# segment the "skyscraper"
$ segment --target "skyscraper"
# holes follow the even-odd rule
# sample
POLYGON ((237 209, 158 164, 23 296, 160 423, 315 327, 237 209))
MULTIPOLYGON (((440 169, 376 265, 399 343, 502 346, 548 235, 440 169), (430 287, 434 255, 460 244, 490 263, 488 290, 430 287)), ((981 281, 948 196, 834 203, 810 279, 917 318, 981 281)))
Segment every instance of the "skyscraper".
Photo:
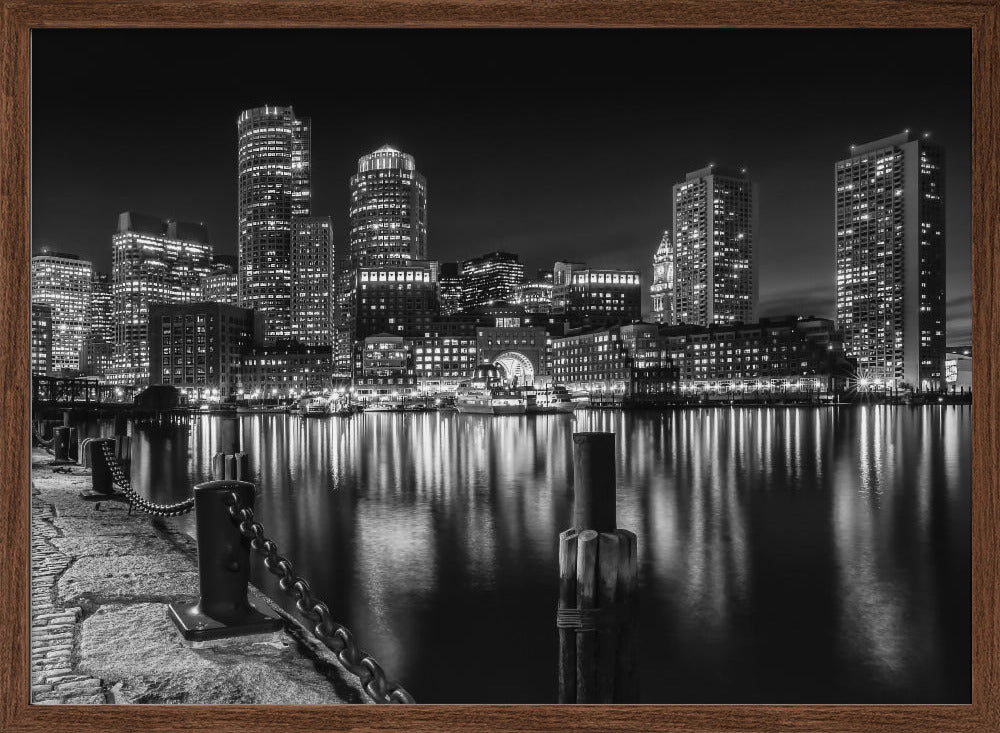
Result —
POLYGON ((926 138, 906 132, 852 147, 850 156, 835 163, 837 319, 844 332, 847 356, 857 358, 859 379, 876 381, 887 388, 906 382, 915 389, 932 390, 944 388, 945 334, 945 249, 944 152, 926 138))
POLYGON ((416 170, 414 157, 384 144, 381 148, 359 158, 357 173, 350 178, 350 203, 349 244, 345 266, 338 276, 338 307, 335 363, 339 369, 351 369, 354 341, 360 338, 356 330, 358 323, 369 320, 366 315, 358 312, 359 267, 372 268, 389 267, 406 260, 425 261, 427 253, 427 186, 425 178, 416 170))
POLYGON ((653 281, 650 287, 652 303, 653 320, 658 323, 671 324, 675 322, 674 315, 674 275, 673 250, 671 246, 670 231, 666 230, 663 235, 653 258, 653 281))
POLYGON ((291 315, 292 337, 305 344, 312 346, 332 346, 333 334, 335 305, 334 250, 332 235, 332 222, 330 217, 294 217, 292 223, 291 252, 292 276, 291 315))
POLYGON ((744 171, 729 170, 711 166, 687 174, 685 181, 674 185, 672 205, 673 222, 674 322, 698 325, 755 321, 758 295, 757 259, 754 251, 757 227, 755 186, 744 171))
POLYGON ((51 306, 51 371, 70 370, 75 371, 80 368, 81 354, 89 328, 92 267, 91 262, 82 260, 76 255, 45 251, 31 259, 31 283, 32 303, 51 306))
POLYGON ((427 255, 427 186, 425 178, 416 170, 413 156, 385 145, 375 151, 361 157, 358 162, 358 171, 350 180, 350 213, 349 254, 351 267, 376 265, 382 262, 410 259, 425 260, 427 255))
POLYGON ((88 376, 104 377, 112 368, 113 346, 115 335, 115 322, 113 312, 111 275, 103 272, 93 272, 91 280, 91 290, 88 332, 81 355, 80 369, 88 376))
POLYGON ((116 330, 112 377, 113 383, 131 386, 146 383, 149 375, 149 308, 152 303, 186 303, 202 300, 202 280, 210 272, 212 256, 207 230, 203 225, 171 221, 132 212, 124 212, 119 215, 118 230, 113 236, 112 303, 116 330))
POLYGON ((264 106, 243 111, 237 120, 238 142, 238 223, 239 299, 241 307, 257 309, 264 315, 266 339, 288 338, 291 334, 291 301, 292 283, 291 244, 292 218, 311 214, 311 126, 308 118, 297 118, 292 107, 264 106))
POLYGON ((524 282, 524 267, 516 254, 498 251, 480 256, 463 262, 461 275, 462 283, 462 308, 469 308, 497 301, 510 301, 517 286, 524 282))

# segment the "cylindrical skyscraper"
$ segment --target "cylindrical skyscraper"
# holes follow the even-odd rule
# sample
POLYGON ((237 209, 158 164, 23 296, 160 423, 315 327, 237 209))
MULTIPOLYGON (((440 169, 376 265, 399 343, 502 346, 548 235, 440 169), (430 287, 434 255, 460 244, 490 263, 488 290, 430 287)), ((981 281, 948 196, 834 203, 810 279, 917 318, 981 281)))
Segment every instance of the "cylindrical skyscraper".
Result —
POLYGON ((351 177, 350 230, 350 245, 349 254, 351 267, 370 266, 393 260, 425 260, 427 253, 427 204, 426 179, 415 169, 414 157, 386 145, 358 160, 358 173, 351 177))
POLYGON ((291 337, 291 241, 292 217, 311 215, 311 128, 309 120, 296 118, 292 107, 265 106, 244 111, 238 118, 238 217, 239 301, 242 307, 258 309, 264 315, 266 337, 270 340, 291 337))

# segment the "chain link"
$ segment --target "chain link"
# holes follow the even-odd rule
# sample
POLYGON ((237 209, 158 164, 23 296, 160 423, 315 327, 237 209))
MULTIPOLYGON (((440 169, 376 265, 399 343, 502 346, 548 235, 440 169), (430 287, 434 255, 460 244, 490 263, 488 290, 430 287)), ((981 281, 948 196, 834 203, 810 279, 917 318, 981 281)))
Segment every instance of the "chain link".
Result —
POLYGON ((100 446, 106 463, 112 474, 112 482, 118 486, 132 505, 147 514, 164 517, 172 517, 181 516, 190 512, 194 509, 194 497, 172 504, 157 504, 144 499, 132 488, 130 479, 112 452, 111 442, 102 442, 100 446))
POLYGON ((253 509, 242 505, 236 492, 231 492, 226 499, 230 515, 242 535, 249 540, 251 548, 262 557, 267 571, 279 577, 279 585, 286 595, 295 600, 297 611, 312 623, 312 632, 325 646, 333 652, 346 669, 358 678, 364 690, 378 703, 414 703, 412 696, 401 686, 388 680, 383 669, 369 654, 359 649, 353 635, 347 628, 333 620, 329 607, 323 602, 315 599, 306 580, 295 573, 292 563, 279 553, 277 545, 265 535, 263 526, 254 520, 253 509))

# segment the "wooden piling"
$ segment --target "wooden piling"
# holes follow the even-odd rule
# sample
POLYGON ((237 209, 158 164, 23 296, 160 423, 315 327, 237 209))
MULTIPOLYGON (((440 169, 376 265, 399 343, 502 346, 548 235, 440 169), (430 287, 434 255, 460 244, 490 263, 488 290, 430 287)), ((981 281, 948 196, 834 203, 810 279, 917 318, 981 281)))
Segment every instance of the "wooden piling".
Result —
POLYGON ((241 444, 240 437, 240 424, 239 417, 235 416, 231 417, 225 416, 219 418, 219 428, 217 448, 218 451, 225 454, 235 454, 240 453, 241 444))
POLYGON ((248 481, 250 473, 249 466, 249 455, 245 453, 228 454, 222 453, 215 453, 212 459, 212 471, 213 479, 217 481, 227 480, 232 481, 248 481))
MULTIPOLYGON (((576 608, 577 537, 578 533, 574 528, 560 533, 559 556, 559 589, 558 610, 563 611, 576 608)), ((559 640, 559 660, 558 702, 566 704, 576 702, 576 632, 560 623, 558 632, 559 640)))
POLYGON ((636 535, 616 527, 614 433, 579 433, 574 435, 574 527, 560 534, 559 555, 559 600, 557 614, 559 637, 559 703, 617 703, 638 701, 636 665, 635 611, 638 593, 637 576, 636 535))
POLYGON ((614 451, 615 433, 584 432, 573 434, 574 460, 574 526, 578 529, 592 529, 598 532, 613 532, 616 528, 616 485, 614 451))
POLYGON ((614 703, 618 650, 619 628, 617 624, 618 619, 614 617, 620 610, 617 605, 618 595, 618 582, 620 559, 620 539, 617 533, 602 532, 598 536, 597 597, 599 607, 605 616, 597 631, 596 667, 597 674, 596 703, 614 703))
POLYGON ((576 664, 577 702, 596 702, 597 679, 595 659, 596 655, 596 629, 592 623, 588 623, 587 614, 595 609, 597 597, 597 577, 598 532, 592 530, 583 530, 578 536, 576 595, 577 607, 582 620, 576 636, 576 664))

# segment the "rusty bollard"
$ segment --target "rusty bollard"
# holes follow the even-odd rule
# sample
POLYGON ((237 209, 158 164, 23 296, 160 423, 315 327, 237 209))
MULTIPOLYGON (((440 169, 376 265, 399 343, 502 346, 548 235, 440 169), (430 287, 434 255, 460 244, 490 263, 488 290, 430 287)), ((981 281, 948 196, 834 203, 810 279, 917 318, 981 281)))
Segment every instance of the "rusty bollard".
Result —
POLYGON ((200 597, 197 602, 176 602, 168 605, 168 614, 187 641, 202 642, 231 637, 272 633, 282 628, 282 622, 276 613, 263 604, 255 605, 247 596, 250 571, 250 541, 243 537, 230 515, 227 498, 235 491, 243 506, 252 507, 255 488, 253 484, 241 481, 224 480, 206 482, 195 486, 196 537, 197 541, 200 597))

